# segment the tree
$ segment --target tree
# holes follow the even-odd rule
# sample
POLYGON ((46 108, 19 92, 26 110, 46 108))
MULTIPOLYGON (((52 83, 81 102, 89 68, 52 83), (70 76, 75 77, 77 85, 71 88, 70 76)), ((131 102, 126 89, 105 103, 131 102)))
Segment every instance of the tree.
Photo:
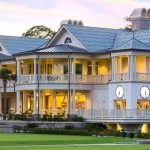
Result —
POLYGON ((51 38, 55 35, 55 31, 54 31, 49 28, 42 25, 36 25, 38 26, 34 26, 29 29, 24 33, 23 32, 22 36, 27 37, 43 38, 51 38))
POLYGON ((8 80, 15 80, 15 75, 12 74, 12 71, 6 68, 2 68, 1 70, 0 68, 0 78, 1 78, 3 82, 4 94, 4 119, 6 119, 6 114, 7 106, 6 93, 6 89, 8 80))
POLYGON ((124 18, 127 24, 124 29, 131 31, 132 29, 131 16, 128 16, 124 18))

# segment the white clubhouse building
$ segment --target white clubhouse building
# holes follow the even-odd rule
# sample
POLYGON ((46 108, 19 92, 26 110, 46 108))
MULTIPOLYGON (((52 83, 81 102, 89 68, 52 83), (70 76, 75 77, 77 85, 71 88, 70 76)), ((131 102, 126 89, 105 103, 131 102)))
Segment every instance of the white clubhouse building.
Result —
MULTIPOLYGON (((73 24, 63 24, 55 35, 52 40, 39 39, 20 37, 0 36, 0 68, 6 67, 11 70, 15 74, 17 74, 17 80, 15 84, 13 81, 8 82, 7 89, 7 112, 19 114, 21 113, 42 114, 46 113, 54 115, 60 114, 64 116, 69 113, 72 114, 77 114, 83 117, 88 121, 95 122, 100 122, 108 124, 112 127, 117 129, 122 128, 142 128, 142 132, 149 132, 150 116, 150 10, 142 9, 135 9, 131 15, 132 21, 132 31, 120 29, 113 29, 93 27, 89 27, 81 25, 77 22, 73 24)), ((1 81, 0 108, 0 113, 3 113, 3 87, 1 81)))

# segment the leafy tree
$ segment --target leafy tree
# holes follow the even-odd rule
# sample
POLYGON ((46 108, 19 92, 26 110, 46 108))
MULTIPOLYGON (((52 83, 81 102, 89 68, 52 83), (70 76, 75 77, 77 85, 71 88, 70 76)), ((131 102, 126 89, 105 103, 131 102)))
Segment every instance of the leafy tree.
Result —
POLYGON ((6 68, 2 68, 1 70, 0 68, 0 78, 1 78, 3 82, 4 94, 4 119, 6 119, 6 114, 7 106, 6 93, 6 89, 8 80, 15 80, 15 75, 12 74, 12 71, 6 68))
POLYGON ((29 29, 24 33, 23 32, 22 36, 27 37, 44 38, 52 38, 54 36, 55 32, 56 31, 54 31, 49 28, 42 25, 36 25, 38 26, 34 26, 29 29))
POLYGON ((132 29, 131 16, 128 16, 124 18, 127 24, 124 29, 131 31, 132 29))

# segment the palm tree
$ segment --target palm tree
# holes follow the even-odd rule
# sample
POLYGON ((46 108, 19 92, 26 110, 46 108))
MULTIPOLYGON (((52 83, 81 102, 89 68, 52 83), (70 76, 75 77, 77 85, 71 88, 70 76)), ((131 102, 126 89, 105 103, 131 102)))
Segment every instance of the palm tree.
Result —
POLYGON ((7 107, 6 92, 6 88, 8 80, 14 80, 14 74, 13 76, 12 71, 6 68, 2 68, 1 70, 0 68, 0 78, 1 78, 3 82, 4 94, 4 119, 6 119, 6 113, 7 107))

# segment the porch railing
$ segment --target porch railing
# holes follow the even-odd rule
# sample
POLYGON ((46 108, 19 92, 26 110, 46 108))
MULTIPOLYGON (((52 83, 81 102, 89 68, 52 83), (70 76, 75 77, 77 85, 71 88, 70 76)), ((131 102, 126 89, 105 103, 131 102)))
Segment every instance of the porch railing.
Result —
MULTIPOLYGON (((75 83, 92 83, 90 84, 97 83, 108 83, 110 81, 110 77, 112 76, 108 75, 75 75, 75 79, 73 75, 70 75, 70 82, 75 83)), ((68 80, 68 75, 66 74, 41 74, 39 77, 39 82, 42 83, 67 83, 69 79, 68 80)), ((21 75, 19 78, 19 83, 21 84, 36 83, 38 78, 38 75, 34 76, 35 75, 21 75)))
POLYGON ((150 110, 145 110, 129 109, 121 109, 123 110, 119 109, 101 110, 95 109, 93 110, 87 109, 83 110, 78 110, 78 115, 83 117, 84 118, 91 119, 89 118, 102 119, 150 119, 150 110))
MULTIPOLYGON (((7 83, 7 87, 13 87, 14 85, 14 81, 10 80, 8 80, 7 83)), ((3 85, 3 81, 1 79, 0 81, 0 87, 4 86, 3 85)))
POLYGON ((137 71, 136 75, 136 79, 139 81, 150 81, 150 73, 138 73, 137 71))
POLYGON ((115 81, 127 81, 128 79, 128 74, 126 73, 118 73, 116 74, 115 75, 115 81))

